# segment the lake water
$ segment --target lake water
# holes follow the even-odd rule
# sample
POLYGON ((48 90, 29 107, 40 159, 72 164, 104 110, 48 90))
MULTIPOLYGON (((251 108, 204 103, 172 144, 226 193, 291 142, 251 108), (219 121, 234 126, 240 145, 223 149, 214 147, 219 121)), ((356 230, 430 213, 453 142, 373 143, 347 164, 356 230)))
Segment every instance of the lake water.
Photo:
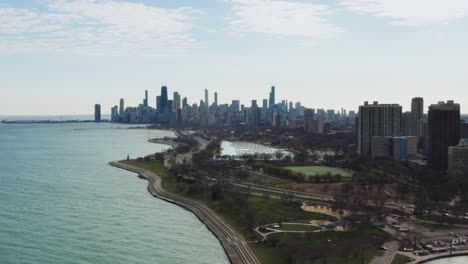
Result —
POLYGON ((151 130, 127 129, 125 125, 107 124, 0 125, 0 264, 16 263, 29 264, 52 263, 56 264, 113 263, 200 263, 224 264, 229 262, 218 240, 191 212, 153 197, 146 190, 147 182, 138 178, 132 173, 108 166, 109 161, 139 156, 164 150, 165 146, 148 143, 148 138, 172 136, 172 132, 151 130))
POLYGON ((427 264, 464 264, 468 263, 468 256, 461 256, 459 257, 445 258, 432 261, 428 262, 425 263, 427 264))

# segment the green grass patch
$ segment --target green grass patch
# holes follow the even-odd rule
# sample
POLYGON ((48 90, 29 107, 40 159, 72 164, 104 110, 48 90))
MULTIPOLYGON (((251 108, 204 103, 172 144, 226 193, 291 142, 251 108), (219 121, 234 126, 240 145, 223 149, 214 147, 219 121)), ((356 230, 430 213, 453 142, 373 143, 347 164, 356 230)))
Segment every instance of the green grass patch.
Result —
POLYGON ((149 170, 157 174, 162 180, 162 185, 165 190, 176 194, 180 194, 180 191, 178 191, 177 184, 174 180, 169 177, 168 169, 166 168, 162 162, 153 160, 151 161, 126 160, 125 160, 121 161, 122 163, 141 168, 149 170))
POLYGON ((283 257, 277 259, 285 259, 289 260, 280 263, 293 263, 298 260, 301 263, 306 263, 323 264, 321 263, 336 264, 346 263, 353 264, 360 264, 369 263, 373 257, 379 254, 378 246, 384 239, 385 233, 377 229, 369 228, 365 228, 357 231, 341 232, 332 231, 313 233, 278 233, 270 235, 264 246, 277 251, 275 254, 281 253, 283 257), (281 245, 290 243, 291 246, 291 240, 293 247, 285 248, 281 245))
POLYGON ((418 224, 426 228, 430 229, 430 231, 441 230, 457 229, 457 227, 456 226, 448 225, 444 224, 432 223, 419 222, 418 224))
POLYGON ((286 256, 276 248, 267 246, 267 245, 259 243, 255 243, 257 244, 249 244, 250 247, 259 260, 262 264, 284 264, 289 263, 287 256, 286 256))
POLYGON ((349 171, 341 168, 336 167, 322 166, 288 166, 284 168, 294 171, 294 172, 304 173, 309 179, 310 181, 310 177, 328 174, 329 173, 333 175, 339 174, 340 175, 345 179, 349 180, 352 176, 352 172, 349 171))
MULTIPOLYGON (((248 210, 255 211, 255 218, 253 221, 254 226, 277 222, 278 218, 284 221, 306 221, 322 219, 329 219, 329 217, 325 215, 316 213, 307 212, 301 209, 301 204, 297 203, 284 203, 283 201, 266 197, 254 196, 250 196, 248 199, 248 210)), ((249 240, 255 239, 256 235, 253 230, 246 227, 245 219, 243 214, 228 207, 223 202, 215 201, 207 201, 204 202, 219 214, 225 219, 235 228, 249 240)))
POLYGON ((408 257, 403 255, 397 254, 396 255, 394 259, 393 258, 392 264, 405 264, 411 261, 411 258, 408 257))
POLYGON ((454 224, 468 225, 468 220, 463 218, 463 217, 456 218, 452 217, 448 217, 443 215, 422 215, 417 217, 420 218, 418 219, 425 220, 435 222, 448 225, 452 224, 456 225, 454 224))

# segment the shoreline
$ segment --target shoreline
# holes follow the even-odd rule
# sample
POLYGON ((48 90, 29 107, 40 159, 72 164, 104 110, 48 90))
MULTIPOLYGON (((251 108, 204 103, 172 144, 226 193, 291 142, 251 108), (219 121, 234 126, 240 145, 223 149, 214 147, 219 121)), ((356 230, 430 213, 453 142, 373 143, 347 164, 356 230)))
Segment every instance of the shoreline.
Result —
POLYGON ((149 143, 160 144, 169 146, 173 148, 175 148, 177 147, 177 143, 172 140, 168 140, 165 138, 153 138, 148 140, 149 143))
MULTIPOLYGON (((408 264, 422 264, 441 259, 448 259, 453 257, 457 257, 468 256, 468 250, 465 250, 457 252, 452 252, 452 255, 448 252, 441 253, 427 256, 423 256, 418 259, 408 262, 408 264)), ((410 255, 399 252, 399 254, 409 257, 411 257, 410 255)), ((414 259, 414 255, 412 258, 414 259)))
POLYGON ((156 174, 150 171, 129 165, 116 161, 111 161, 109 165, 135 173, 149 181, 148 182, 147 190, 153 196, 174 204, 191 211, 210 230, 220 242, 230 262, 234 264, 260 264, 254 253, 252 251, 243 237, 239 234, 211 209, 202 203, 200 202, 185 198, 166 192, 161 185, 161 178, 156 174))

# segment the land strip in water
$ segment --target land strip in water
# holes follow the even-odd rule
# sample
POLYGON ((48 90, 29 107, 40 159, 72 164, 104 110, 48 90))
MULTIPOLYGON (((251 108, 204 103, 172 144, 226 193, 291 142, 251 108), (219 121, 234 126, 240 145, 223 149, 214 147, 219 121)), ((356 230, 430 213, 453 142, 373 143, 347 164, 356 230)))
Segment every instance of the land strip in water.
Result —
POLYGON ((220 241, 232 264, 255 264, 260 263, 248 245, 243 236, 238 233, 228 224, 212 210, 202 203, 194 200, 175 195, 166 191, 162 188, 161 179, 157 174, 152 171, 126 164, 116 161, 112 161, 109 165, 137 173, 149 181, 148 187, 148 191, 154 196, 185 208, 193 212, 213 233, 220 241))

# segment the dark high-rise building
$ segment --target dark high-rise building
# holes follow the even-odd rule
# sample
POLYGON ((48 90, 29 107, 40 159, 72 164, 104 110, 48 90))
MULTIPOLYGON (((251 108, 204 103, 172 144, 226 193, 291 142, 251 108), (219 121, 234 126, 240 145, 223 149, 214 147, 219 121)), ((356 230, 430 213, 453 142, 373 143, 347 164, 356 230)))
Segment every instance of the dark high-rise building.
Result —
POLYGON ((251 108, 258 108, 257 101, 258 100, 251 100, 251 108))
POLYGON ((216 91, 214 94, 214 102, 215 106, 218 106, 218 94, 216 91))
POLYGON ((448 168, 448 152, 449 146, 457 146, 460 139, 460 105, 456 104, 452 101, 447 101, 447 103, 441 102, 434 104, 429 107, 428 122, 428 163, 431 168, 441 171, 446 171, 448 168))
POLYGON ((411 132, 412 124, 412 113, 410 112, 404 112, 402 115, 401 134, 403 136, 412 136, 411 132))
POLYGON ((156 96, 156 109, 161 112, 160 110, 161 108, 161 96, 156 96))
POLYGON ((464 139, 468 139, 468 124, 465 120, 461 120, 460 128, 461 132, 460 137, 464 139))
POLYGON ((95 122, 101 122, 101 105, 99 104, 95 104, 95 108, 94 112, 95 118, 95 122))
POLYGON ((205 90, 205 100, 204 102, 207 109, 209 106, 209 92, 206 88, 205 90))
POLYGON ((270 109, 273 108, 274 104, 275 106, 275 86, 272 86, 271 89, 271 91, 269 95, 269 107, 270 109))
POLYGON ((168 93, 166 85, 161 87, 161 92, 160 107, 159 112, 162 113, 168 112, 168 93))
POLYGON ((417 136, 418 140, 418 144, 421 145, 422 143, 423 138, 424 134, 424 103, 423 98, 419 97, 416 97, 412 99, 411 106, 411 114, 410 133, 409 135, 413 136, 417 136))
POLYGON ((118 122, 118 116, 119 118, 118 111, 118 106, 115 106, 111 108, 111 121, 114 122, 118 122))
POLYGON ((122 98, 121 97, 120 101, 119 116, 122 117, 124 113, 125 109, 123 108, 125 108, 124 103, 124 99, 122 98))
POLYGON ((145 98, 143 102, 144 107, 148 107, 148 92, 149 91, 145 90, 145 98))
POLYGON ((358 153, 364 157, 372 157, 372 143, 374 137, 391 137, 400 136, 401 130, 401 125, 402 107, 397 104, 379 104, 375 102, 371 105, 365 102, 364 105, 359 107, 358 132, 358 153))
POLYGON ((304 128, 306 133, 310 133, 314 132, 313 130, 314 126, 315 110, 313 109, 308 109, 308 108, 304 110, 304 128))
POLYGON ((173 112, 174 107, 173 100, 168 100, 167 105, 168 112, 173 112))

